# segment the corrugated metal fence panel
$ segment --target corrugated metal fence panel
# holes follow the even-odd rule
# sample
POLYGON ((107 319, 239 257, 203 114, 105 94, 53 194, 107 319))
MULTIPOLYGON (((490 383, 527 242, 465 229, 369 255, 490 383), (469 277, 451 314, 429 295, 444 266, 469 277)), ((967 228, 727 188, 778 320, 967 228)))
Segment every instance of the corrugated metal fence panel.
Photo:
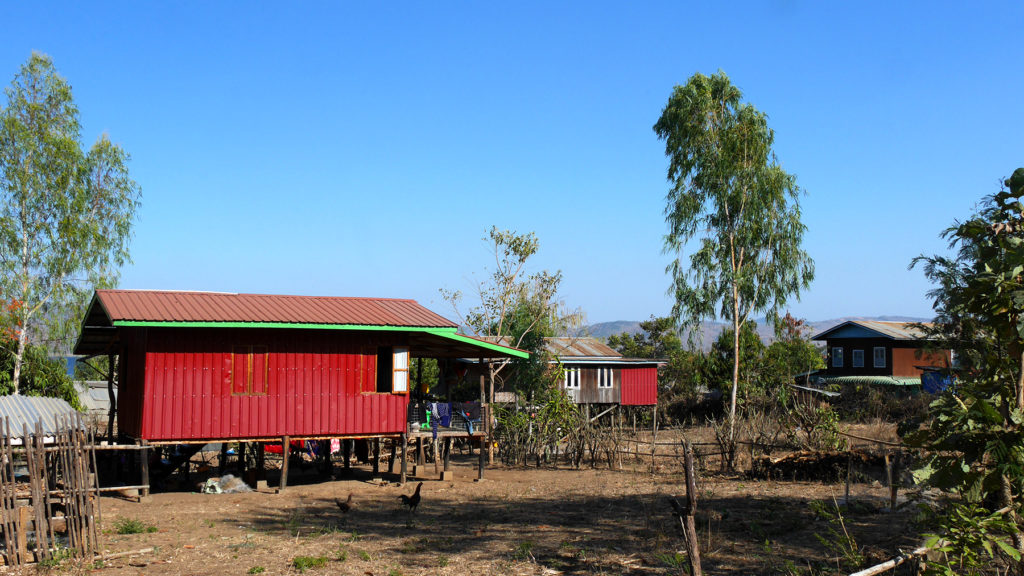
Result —
MULTIPOLYGON (((399 433, 404 430, 407 395, 362 393, 375 387, 375 348, 358 346, 351 337, 320 332, 313 334, 267 330, 180 330, 150 330, 145 366, 146 383, 143 438, 150 440, 222 439, 267 437, 399 433), (232 362, 239 346, 255 351, 266 347, 266 392, 239 394, 232 394, 233 383, 238 384, 231 371, 248 364, 232 362)), ((260 366, 260 360, 247 365, 260 366)))
POLYGON ((621 405, 657 405, 657 367, 645 367, 643 368, 622 368, 622 382, 621 405))
MULTIPOLYGON (((44 434, 54 434, 56 430, 56 416, 64 417, 70 414, 74 414, 75 410, 64 399, 47 397, 33 397, 21 395, 12 395, 8 396, 0 396, 0 423, 4 418, 9 419, 12 437, 22 437, 26 425, 31 435, 35 430, 36 423, 41 420, 44 434)), ((0 434, 6 434, 5 428, 0 434)))

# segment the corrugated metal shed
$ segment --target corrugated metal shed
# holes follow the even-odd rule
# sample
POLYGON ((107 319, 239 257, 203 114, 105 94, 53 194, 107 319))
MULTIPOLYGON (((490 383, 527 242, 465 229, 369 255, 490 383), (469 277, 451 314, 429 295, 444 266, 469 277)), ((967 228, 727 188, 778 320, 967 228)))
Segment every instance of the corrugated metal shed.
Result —
MULTIPOLYGON (((813 336, 811 340, 824 340, 851 327, 858 327, 876 333, 881 336, 897 340, 919 340, 925 338, 926 334, 918 327, 918 323, 860 320, 849 320, 813 336)), ((931 326, 927 322, 922 326, 931 326)))
POLYGON ((314 324, 456 328, 456 324, 420 305, 413 300, 403 299, 303 296, 136 290, 97 290, 96 296, 111 322, 174 322, 178 323, 213 322, 314 324))
MULTIPOLYGON (((16 395, 0 396, 0 423, 5 418, 9 419, 12 436, 22 437, 23 425, 27 425, 30 432, 34 430, 37 422, 41 420, 43 428, 45 434, 54 434, 56 430, 55 417, 75 414, 76 410, 62 399, 56 398, 16 395)), ((6 428, 0 430, 0 434, 6 434, 6 428)))

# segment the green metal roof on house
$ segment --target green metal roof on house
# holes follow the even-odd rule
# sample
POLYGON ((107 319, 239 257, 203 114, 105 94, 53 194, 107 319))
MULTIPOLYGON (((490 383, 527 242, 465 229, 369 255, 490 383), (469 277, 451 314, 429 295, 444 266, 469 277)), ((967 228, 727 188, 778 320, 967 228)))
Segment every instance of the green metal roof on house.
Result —
POLYGON ((858 384, 884 386, 910 387, 915 386, 921 386, 921 381, 920 377, 863 376, 835 376, 831 377, 823 377, 818 380, 819 384, 843 384, 854 385, 858 384))

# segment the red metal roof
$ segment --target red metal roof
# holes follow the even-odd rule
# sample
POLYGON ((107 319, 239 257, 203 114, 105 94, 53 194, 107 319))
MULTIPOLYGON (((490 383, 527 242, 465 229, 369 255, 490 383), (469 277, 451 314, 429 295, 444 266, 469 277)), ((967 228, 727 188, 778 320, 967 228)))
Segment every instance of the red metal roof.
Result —
POLYGON ((457 328, 456 324, 422 306, 413 300, 402 299, 271 295, 203 292, 140 290, 97 290, 96 295, 111 322, 128 321, 153 322, 215 322, 312 324, 457 328))

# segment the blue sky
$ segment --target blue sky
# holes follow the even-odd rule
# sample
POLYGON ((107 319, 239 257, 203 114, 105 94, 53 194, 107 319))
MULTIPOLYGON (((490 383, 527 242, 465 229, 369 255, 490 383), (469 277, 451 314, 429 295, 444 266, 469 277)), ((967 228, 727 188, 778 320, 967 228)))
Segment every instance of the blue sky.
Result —
POLYGON ((851 315, 931 315, 927 282, 907 264, 915 255, 945 251, 939 232, 964 216, 1024 160, 1024 51, 1020 44, 1024 7, 1021 3, 782 3, 423 3, 368 5, 333 3, 6 3, 0 6, 0 83, 6 85, 34 49, 49 54, 73 87, 87 144, 105 131, 132 154, 131 171, 144 193, 132 248, 134 263, 123 270, 121 287, 413 298, 447 315, 438 288, 470 290, 492 258, 482 240, 490 226, 536 232, 542 244, 533 269, 561 269, 565 303, 583 308, 591 322, 644 318, 671 310, 662 244, 666 184, 664 148, 651 130, 673 87, 697 72, 725 71, 750 102, 769 115, 779 160, 804 189, 805 246, 816 261, 817 279, 790 310, 812 320, 851 315))

